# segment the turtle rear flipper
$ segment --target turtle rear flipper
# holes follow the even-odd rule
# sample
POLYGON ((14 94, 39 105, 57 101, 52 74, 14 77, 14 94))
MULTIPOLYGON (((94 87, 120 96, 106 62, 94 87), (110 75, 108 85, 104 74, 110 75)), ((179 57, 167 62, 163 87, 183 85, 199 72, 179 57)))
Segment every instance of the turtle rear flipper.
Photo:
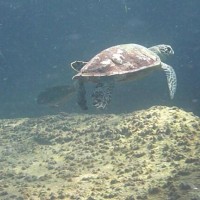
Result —
POLYGON ((85 99, 86 92, 85 88, 84 83, 80 78, 77 83, 77 102, 79 106, 80 106, 82 110, 86 110, 88 109, 87 104, 86 97, 85 99))
POLYGON ((176 91, 177 85, 177 81, 176 74, 174 70, 171 66, 164 63, 161 63, 161 68, 165 71, 167 78, 168 86, 170 94, 170 98, 173 99, 174 97, 174 95, 176 91))
POLYGON ((80 71, 85 64, 87 64, 87 62, 81 61, 75 61, 71 63, 71 66, 75 71, 80 72, 80 71))

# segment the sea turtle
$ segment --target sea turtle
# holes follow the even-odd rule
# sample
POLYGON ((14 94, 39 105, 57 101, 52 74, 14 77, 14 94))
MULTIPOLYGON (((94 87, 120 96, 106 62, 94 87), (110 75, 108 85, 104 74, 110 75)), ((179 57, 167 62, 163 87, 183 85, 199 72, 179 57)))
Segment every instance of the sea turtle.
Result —
POLYGON ((72 79, 77 80, 78 96, 78 103, 81 108, 85 110, 87 109, 87 105, 85 97, 86 91, 85 92, 84 81, 91 81, 96 83, 95 89, 92 95, 93 105, 98 108, 102 108, 103 109, 110 103, 112 94, 112 90, 116 81, 121 81, 134 80, 145 75, 154 70, 158 69, 162 69, 166 74, 170 96, 172 100, 176 91, 177 83, 176 75, 174 70, 171 66, 166 64, 162 62, 167 56, 175 54, 171 46, 163 44, 154 46, 149 48, 136 44, 123 44, 115 46, 105 49, 93 57, 90 61, 86 62, 82 61, 75 61, 71 63, 71 67, 78 72, 72 79))

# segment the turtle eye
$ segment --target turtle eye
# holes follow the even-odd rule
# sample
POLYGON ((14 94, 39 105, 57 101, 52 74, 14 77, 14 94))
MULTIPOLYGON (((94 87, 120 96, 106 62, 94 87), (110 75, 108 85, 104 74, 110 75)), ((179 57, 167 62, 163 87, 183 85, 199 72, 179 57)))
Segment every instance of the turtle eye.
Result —
POLYGON ((171 50, 171 48, 169 47, 167 47, 167 51, 170 52, 171 50))
POLYGON ((171 47, 167 47, 167 48, 166 52, 170 53, 174 52, 173 51, 171 47))
POLYGON ((174 54, 174 53, 173 49, 169 46, 166 46, 164 51, 165 51, 166 54, 171 55, 169 54, 174 54))

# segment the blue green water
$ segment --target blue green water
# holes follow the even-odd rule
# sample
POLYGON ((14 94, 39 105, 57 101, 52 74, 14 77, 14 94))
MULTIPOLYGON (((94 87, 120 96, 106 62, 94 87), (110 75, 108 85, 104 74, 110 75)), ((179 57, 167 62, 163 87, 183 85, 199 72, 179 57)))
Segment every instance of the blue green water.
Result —
MULTIPOLYGON (((74 96, 63 108, 53 109, 37 105, 36 100, 37 95, 45 88, 58 85, 71 84, 74 73, 70 67, 70 63, 75 60, 88 60, 97 53, 102 50, 111 46, 124 43, 137 43, 147 47, 162 43, 169 44, 173 47, 175 53, 174 57, 165 62, 173 66, 177 74, 178 82, 178 87, 174 100, 170 101, 165 75, 161 72, 157 72, 146 78, 136 82, 116 86, 114 92, 112 102, 108 109, 100 112, 111 113, 116 113, 129 112, 140 109, 144 109, 156 105, 177 106, 200 115, 200 81, 199 77, 200 71, 199 61, 200 49, 200 0, 160 0, 80 0, 0 0, 0 118, 30 117, 57 113, 61 111, 66 112, 83 112, 76 104, 76 100, 74 96)), ((96 113, 95 109, 90 107, 87 113, 96 113)), ((90 92, 92 85, 88 84, 88 93, 90 92)))

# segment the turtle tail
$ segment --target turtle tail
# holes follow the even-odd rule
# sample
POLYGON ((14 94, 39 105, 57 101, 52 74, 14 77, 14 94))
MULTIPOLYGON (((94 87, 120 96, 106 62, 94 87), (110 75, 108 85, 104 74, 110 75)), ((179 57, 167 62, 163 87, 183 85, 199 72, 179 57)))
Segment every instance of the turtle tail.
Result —
POLYGON ((85 87, 84 85, 84 81, 80 79, 77 81, 77 102, 79 106, 80 106, 82 110, 86 110, 88 109, 87 104, 86 97, 85 99, 86 93, 85 87))

